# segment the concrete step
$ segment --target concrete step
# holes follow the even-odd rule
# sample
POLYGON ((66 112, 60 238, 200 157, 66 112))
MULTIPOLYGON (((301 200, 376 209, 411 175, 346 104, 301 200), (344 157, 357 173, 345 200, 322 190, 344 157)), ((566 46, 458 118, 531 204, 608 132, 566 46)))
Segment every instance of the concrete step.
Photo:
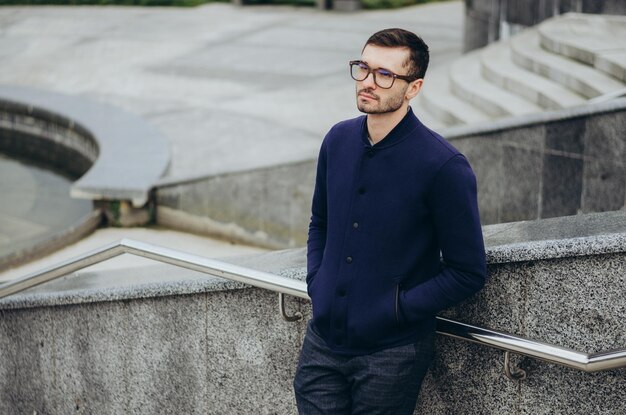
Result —
POLYGON ((540 44, 540 36, 536 30, 527 30, 515 36, 510 40, 512 59, 514 63, 537 74, 550 79, 588 98, 593 98, 612 93, 626 87, 624 83, 594 68, 564 56, 552 53, 542 48, 540 44))
POLYGON ((626 16, 589 15, 572 13, 567 14, 544 22, 538 28, 541 46, 549 51, 569 57, 592 66, 626 83, 626 16))
POLYGON ((480 56, 482 49, 465 55, 454 62, 450 70, 450 88, 455 95, 483 111, 492 117, 499 117, 514 116, 543 111, 541 107, 511 92, 505 90, 482 76, 480 56))
POLYGON ((440 121, 445 126, 450 126, 488 121, 490 118, 486 113, 453 95, 450 89, 449 80, 449 68, 429 73, 426 78, 424 85, 419 97, 419 106, 433 117, 440 121))
POLYGON ((593 16, 577 14, 570 14, 547 21, 538 27, 523 32, 506 42, 500 42, 463 56, 450 65, 449 70, 430 71, 418 101, 422 115, 428 115, 445 126, 483 122, 498 118, 572 107, 623 95, 626 88, 626 84, 619 78, 622 53, 626 51, 626 18, 611 16, 593 16))
POLYGON ((480 55, 481 75, 497 86, 524 98, 546 109, 560 109, 583 104, 586 99, 565 87, 549 79, 536 74, 515 64, 512 60, 510 42, 497 42, 483 49, 480 55))

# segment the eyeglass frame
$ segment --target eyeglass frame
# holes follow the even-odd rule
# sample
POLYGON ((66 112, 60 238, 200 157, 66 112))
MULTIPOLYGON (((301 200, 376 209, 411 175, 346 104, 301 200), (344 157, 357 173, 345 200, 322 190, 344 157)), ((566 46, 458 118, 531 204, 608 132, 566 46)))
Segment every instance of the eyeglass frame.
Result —
POLYGON ((352 79, 358 82, 364 81, 372 73, 374 83, 379 87, 383 89, 390 89, 393 87, 396 78, 403 80, 409 83, 421 78, 415 76, 401 75, 396 74, 389 70, 382 68, 378 68, 372 69, 366 62, 359 60, 353 60, 349 61, 350 73, 352 79), (391 85, 388 87, 384 87, 378 84, 376 80, 376 71, 381 70, 379 69, 383 69, 388 72, 393 78, 391 85), (352 66, 361 64, 364 64, 368 69, 366 76, 362 79, 357 79, 353 77, 352 70, 352 66))

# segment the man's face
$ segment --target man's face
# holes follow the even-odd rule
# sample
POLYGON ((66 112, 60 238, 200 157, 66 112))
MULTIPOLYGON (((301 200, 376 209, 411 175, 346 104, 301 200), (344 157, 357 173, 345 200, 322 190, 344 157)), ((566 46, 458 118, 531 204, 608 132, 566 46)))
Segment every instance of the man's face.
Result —
MULTIPOLYGON (((372 73, 367 78, 362 81, 356 81, 357 107, 361 112, 369 114, 382 114, 396 111, 402 107, 406 100, 406 94, 409 84, 405 81, 397 78, 393 83, 392 87, 388 89, 384 89, 375 84, 372 73)), ((364 49, 361 56, 361 60, 366 63, 372 69, 383 68, 398 75, 408 75, 408 69, 403 65, 409 56, 409 50, 406 48, 397 48, 383 47, 372 45, 367 45, 364 49)))

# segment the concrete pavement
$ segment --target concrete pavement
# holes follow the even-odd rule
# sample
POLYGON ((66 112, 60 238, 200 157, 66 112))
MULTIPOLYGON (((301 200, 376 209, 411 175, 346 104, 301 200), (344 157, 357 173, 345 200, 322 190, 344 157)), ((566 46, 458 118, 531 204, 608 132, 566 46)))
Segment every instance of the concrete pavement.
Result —
POLYGON ((118 106, 145 118, 168 138, 173 152, 173 159, 165 180, 169 181, 257 167, 314 157, 324 134, 333 123, 358 114, 354 104, 353 82, 348 76, 347 61, 359 56, 360 49, 370 33, 386 27, 403 27, 421 34, 432 49, 432 67, 461 54, 463 4, 459 0, 388 11, 363 11, 350 14, 320 11, 310 8, 251 6, 240 7, 219 3, 193 8, 71 7, 0 7, 0 61, 0 84, 28 86, 84 97, 118 106))
MULTIPOLYGON (((354 84, 349 75, 347 62, 359 56, 362 45, 372 32, 387 27, 402 27, 419 33, 431 47, 431 70, 461 54, 463 10, 462 1, 450 1, 394 10, 341 13, 286 6, 235 6, 217 3, 194 8, 82 7, 0 7, 0 84, 26 87, 61 93, 119 107, 143 118, 166 137, 172 150, 172 162, 161 182, 176 182, 191 178, 315 158, 322 138, 330 126, 339 120, 358 115, 354 102, 354 84)), ((145 230, 103 230, 59 253, 0 275, 0 279, 14 278, 124 237, 136 238, 167 246, 179 239, 187 240, 184 233, 175 237, 162 231, 145 230)), ((205 246, 204 255, 213 257, 249 252, 244 248, 203 238, 182 243, 180 248, 193 250, 194 245, 205 246)), ((127 265, 140 261, 134 257, 127 265)))

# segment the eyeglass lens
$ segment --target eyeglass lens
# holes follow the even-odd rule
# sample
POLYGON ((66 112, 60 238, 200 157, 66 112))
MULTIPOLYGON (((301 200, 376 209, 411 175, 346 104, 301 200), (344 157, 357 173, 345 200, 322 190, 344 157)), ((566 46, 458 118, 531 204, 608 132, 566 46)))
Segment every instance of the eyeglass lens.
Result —
POLYGON ((393 73, 386 70, 380 68, 378 69, 372 70, 364 63, 352 63, 351 66, 351 75, 354 80, 358 81, 362 81, 366 79, 370 72, 372 72, 374 78, 374 82, 381 88, 391 88, 394 82, 394 78, 393 73))

